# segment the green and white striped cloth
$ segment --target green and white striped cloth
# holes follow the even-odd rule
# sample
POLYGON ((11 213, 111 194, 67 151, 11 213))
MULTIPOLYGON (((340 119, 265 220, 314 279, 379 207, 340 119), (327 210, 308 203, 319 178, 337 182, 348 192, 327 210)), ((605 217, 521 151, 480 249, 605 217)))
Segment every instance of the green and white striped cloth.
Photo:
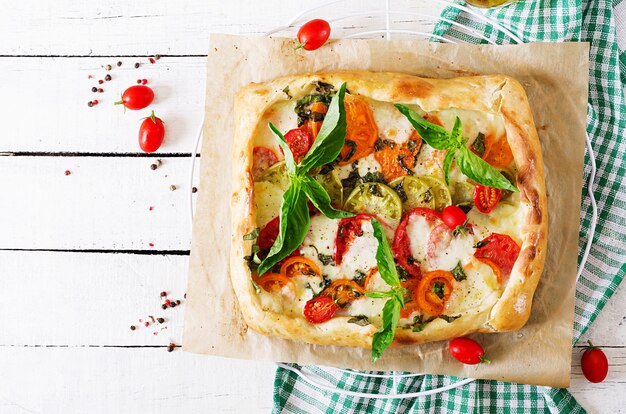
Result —
MULTIPOLYGON (((590 41, 590 77, 587 128, 596 155, 597 175, 593 188, 599 211, 593 246, 577 287, 575 310, 574 345, 596 318, 623 278, 626 268, 626 112, 623 88, 626 80, 626 0, 526 0, 503 8, 487 10, 485 14, 513 32, 525 42, 548 41, 590 41)), ((274 395, 274 413, 341 413, 478 412, 585 412, 567 390, 483 380, 479 380, 449 391, 425 397, 409 399, 365 399, 324 392, 308 384, 290 371, 280 368, 276 372, 274 395)), ((368 378, 340 371, 310 367, 306 368, 336 387, 354 391, 388 393, 394 390, 391 379, 368 378)), ((456 382, 456 377, 427 375, 423 377, 399 379, 395 389, 397 393, 429 390, 456 382)), ((498 43, 510 43, 508 37, 463 12, 448 7, 442 16, 471 27, 498 43)), ((587 184, 590 172, 590 162, 586 153, 579 250, 579 259, 584 250, 591 217, 591 210, 587 184)), ((435 29, 435 34, 453 37, 474 43, 482 42, 441 21, 435 29)))

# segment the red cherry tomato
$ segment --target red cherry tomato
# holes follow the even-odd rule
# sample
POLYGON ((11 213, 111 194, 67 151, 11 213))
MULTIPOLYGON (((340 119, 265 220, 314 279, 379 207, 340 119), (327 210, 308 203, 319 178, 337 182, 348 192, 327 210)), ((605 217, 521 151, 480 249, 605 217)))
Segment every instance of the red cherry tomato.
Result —
POLYGON ((255 178, 262 172, 271 166, 278 162, 277 154, 271 149, 264 147, 254 147, 253 152, 252 174, 255 178))
POLYGON ((164 124, 161 119, 155 116, 154 111, 152 111, 151 116, 145 119, 142 123, 139 130, 139 144, 142 150, 150 153, 156 151, 161 145, 163 141, 165 132, 164 124))
POLYGON ((303 313, 308 322, 313 324, 317 324, 325 322, 331 319, 335 314, 339 308, 330 296, 319 296, 310 300, 305 304, 303 313))
POLYGON ((145 108, 152 103, 154 98, 154 94, 153 90, 149 87, 144 85, 136 85, 130 87, 126 89, 122 95, 122 100, 114 103, 116 105, 123 104, 127 109, 134 110, 139 110, 145 108))
POLYGON ((320 19, 314 19, 304 24, 297 33, 297 37, 299 44, 297 48, 303 47, 306 50, 315 50, 322 46, 329 38, 331 29, 329 24, 327 21, 320 19))
POLYGON ((477 209, 483 213, 489 213, 496 207, 500 200, 502 196, 502 190, 497 188, 484 186, 477 183, 474 190, 473 197, 474 203, 477 209))
POLYGON ((520 252, 520 248, 514 240, 510 236, 496 233, 492 234, 478 243, 481 247, 477 248, 474 254, 474 257, 479 258, 485 258, 490 260, 500 268, 503 276, 506 276, 510 274, 520 252))
POLYGON ((598 383, 603 381, 606 377, 608 373, 608 361, 606 356, 600 348, 596 347, 589 341, 589 345, 583 354, 581 361, 581 365, 584 376, 592 383, 598 383))
POLYGON ((363 235, 362 226, 363 222, 371 220, 372 215, 366 214, 359 214, 353 217, 341 219, 339 223, 335 241, 334 252, 334 260, 336 265, 340 265, 345 254, 355 239, 363 235))
POLYGON ((392 246, 392 251, 397 262, 401 266, 414 277, 421 277, 421 267, 415 260, 411 254, 410 241, 406 228, 411 217, 415 215, 423 215, 431 226, 436 226, 441 223, 441 216, 439 212, 430 209, 418 207, 410 211, 404 218, 396 230, 392 246))
MULTIPOLYGON (((259 247, 258 257, 262 259, 266 257, 278 236, 280 228, 280 217, 277 216, 271 220, 261 229, 257 238, 257 244, 259 247)), ((293 253, 288 256, 288 258, 300 256, 300 249, 296 249, 293 253)), ((278 263, 282 265, 282 261, 278 263)))
POLYGON ((285 139, 297 163, 300 158, 302 158, 307 153, 313 144, 314 139, 306 130, 298 128, 288 131, 285 135, 285 139))
POLYGON ((449 349, 452 356, 459 361, 465 364, 474 365, 480 363, 490 363, 490 361, 484 357, 484 351, 481 345, 472 339, 462 337, 460 338, 456 338, 451 341, 449 345, 449 349))
POLYGON ((447 226, 451 229, 456 229, 457 226, 462 226, 467 219, 465 212, 460 208, 456 206, 446 206, 442 212, 442 219, 447 226))

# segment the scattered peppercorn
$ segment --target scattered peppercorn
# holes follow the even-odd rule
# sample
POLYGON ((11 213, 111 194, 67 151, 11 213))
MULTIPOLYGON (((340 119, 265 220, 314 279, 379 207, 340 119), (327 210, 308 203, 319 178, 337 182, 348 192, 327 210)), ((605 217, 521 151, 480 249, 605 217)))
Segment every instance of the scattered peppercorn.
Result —
POLYGON ((108 72, 109 71, 112 69, 112 66, 110 65, 106 65, 105 68, 108 72))
POLYGON ((93 107, 93 105, 94 105, 92 101, 89 101, 88 104, 89 107, 93 107))
POLYGON ((70 170, 66 170, 65 173, 66 176, 68 176, 72 173, 71 172, 70 170))
POLYGON ((148 327, 150 324, 147 320, 144 324, 144 326, 148 327))
POLYGON ((121 67, 122 66, 122 62, 120 61, 118 61, 117 64, 118 67, 121 67))
POLYGON ((154 164, 154 163, 150 165, 151 170, 156 170, 158 168, 156 164, 154 164))
POLYGON ((134 64, 135 69, 136 68, 139 68, 140 66, 140 62, 139 64, 138 62, 134 64))
POLYGON ((147 79, 142 79, 141 82, 142 85, 146 85, 148 83, 147 79))
POLYGON ((161 56, 157 54, 156 56, 155 54, 155 59, 158 60, 162 57, 161 56))
POLYGON ((163 290, 160 294, 161 297, 166 297, 167 295, 168 294, 164 291, 163 290))
POLYGON ((155 59, 153 58, 149 58, 149 62, 152 64, 156 63, 155 62, 155 59))
POLYGON ((136 83, 139 84, 141 84, 142 80, 141 82, 141 79, 137 79, 136 83))
POLYGON ((166 304, 163 304, 161 305, 162 309, 165 309, 163 310, 167 309, 167 305, 166 304))
POLYGON ((165 322, 165 319, 161 317, 156 319, 158 320, 157 321, 161 324, 165 322))
POLYGON ((110 74, 107 74, 105 77, 105 81, 110 81, 112 78, 110 74))
POLYGON ((163 163, 162 162, 160 159, 157 159, 155 162, 156 165, 159 166, 163 163))
POLYGON ((172 308, 177 306, 176 302, 171 302, 169 306, 172 307, 172 308))
POLYGON ((100 84, 103 84, 105 82, 102 80, 98 80, 99 85, 100 84))
POLYGON ((103 89, 101 88, 99 88, 96 90, 100 93, 104 92, 103 91, 103 89))
POLYGON ((98 100, 94 100, 92 101, 93 105, 96 105, 100 102, 98 100))
POLYGON ((175 348, 177 346, 173 343, 170 343, 167 348, 168 352, 172 352, 175 348))
POLYGON ((171 301, 168 299, 166 299, 164 303, 167 305, 170 305, 171 301))
POLYGON ((170 185, 169 189, 172 191, 175 191, 176 190, 176 186, 174 185, 170 185))
POLYGON ((192 193, 196 193, 198 190, 196 187, 192 187, 192 193))
POLYGON ((186 292, 184 295, 184 299, 186 299, 186 292))
POLYGON ((92 87, 91 91, 93 92, 97 92, 98 88, 94 87, 92 87))
POLYGON ((131 325, 130 328, 130 330, 134 330, 132 331, 136 330, 136 327, 133 325, 131 325))
POLYGON ((180 300, 176 300, 176 304, 179 305, 181 304, 181 301, 180 300))

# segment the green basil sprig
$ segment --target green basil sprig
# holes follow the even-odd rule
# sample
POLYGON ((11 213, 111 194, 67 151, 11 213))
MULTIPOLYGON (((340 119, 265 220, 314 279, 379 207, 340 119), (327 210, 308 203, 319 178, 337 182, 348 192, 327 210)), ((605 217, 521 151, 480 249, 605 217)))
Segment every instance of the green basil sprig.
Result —
POLYGON ((309 170, 329 163, 335 160, 339 154, 345 142, 346 126, 346 118, 344 104, 346 86, 344 82, 338 92, 331 100, 327 113, 315 142, 300 163, 296 164, 292 153, 283 135, 273 124, 269 122, 269 127, 276 138, 285 155, 285 161, 290 182, 289 186, 283 195, 280 211, 280 225, 278 235, 266 258, 261 262, 258 268, 258 276, 262 275, 300 246, 304 240, 310 224, 309 212, 307 200, 311 201, 324 215, 330 218, 343 218, 355 216, 354 214, 333 208, 328 193, 318 182, 307 174, 309 170))
POLYGON ((378 244, 376 254, 376 258, 378 269, 382 279, 392 287, 390 291, 384 292, 367 292, 365 296, 373 298, 389 298, 384 305, 382 312, 382 325, 377 332, 373 335, 371 359, 373 363, 382 356, 383 352, 391 345, 400 316, 400 309, 404 307, 404 297, 407 292, 401 285, 389 243, 385 235, 381 224, 373 217, 371 221, 378 244))
POLYGON ((452 131, 449 133, 443 128, 427 121, 417 113, 406 106, 401 104, 395 104, 395 106, 409 121, 425 142, 432 147, 439 150, 447 150, 442 167, 443 167, 446 184, 449 184, 449 170, 455 155, 457 154, 457 164, 462 173, 476 182, 486 186, 509 190, 515 192, 519 191, 512 183, 496 169, 479 157, 466 147, 462 135, 462 126, 461 121, 457 116, 452 131))

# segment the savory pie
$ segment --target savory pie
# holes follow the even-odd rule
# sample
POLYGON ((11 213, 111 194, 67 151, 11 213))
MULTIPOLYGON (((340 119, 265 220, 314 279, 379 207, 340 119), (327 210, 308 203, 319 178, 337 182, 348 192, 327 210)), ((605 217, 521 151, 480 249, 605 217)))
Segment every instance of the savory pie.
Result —
POLYGON ((398 73, 345 71, 298 75, 247 86, 236 95, 233 170, 231 279, 246 324, 260 333, 318 344, 370 347, 375 333, 391 326, 394 344, 445 340, 475 332, 499 332, 520 329, 529 318, 533 294, 541 274, 545 257, 548 221, 541 149, 526 94, 517 80, 501 75, 432 80, 398 73), (395 273, 400 280, 402 304, 393 326, 386 324, 383 310, 393 288, 379 269, 378 247, 389 242, 395 273), (387 239, 384 243, 373 233, 379 222, 387 239))

